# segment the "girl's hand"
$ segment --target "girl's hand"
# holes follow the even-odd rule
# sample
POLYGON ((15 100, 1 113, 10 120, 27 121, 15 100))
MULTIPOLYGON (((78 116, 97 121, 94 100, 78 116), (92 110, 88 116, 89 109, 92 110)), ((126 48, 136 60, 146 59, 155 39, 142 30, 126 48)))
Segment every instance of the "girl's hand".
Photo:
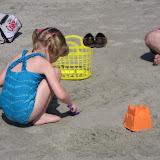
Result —
POLYGON ((73 102, 72 106, 68 106, 69 109, 70 107, 70 111, 73 113, 77 114, 81 113, 77 111, 77 104, 73 102))
POLYGON ((73 101, 72 108, 70 108, 70 111, 76 113, 77 111, 77 104, 74 102, 73 101))

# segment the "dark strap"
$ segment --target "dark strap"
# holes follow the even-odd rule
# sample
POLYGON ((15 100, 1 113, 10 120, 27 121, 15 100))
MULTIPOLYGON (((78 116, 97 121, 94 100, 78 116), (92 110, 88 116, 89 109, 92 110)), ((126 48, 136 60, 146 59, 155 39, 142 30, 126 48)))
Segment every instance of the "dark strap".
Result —
POLYGON ((6 22, 6 21, 9 16, 10 15, 6 15, 1 19, 0 23, 1 25, 6 22))

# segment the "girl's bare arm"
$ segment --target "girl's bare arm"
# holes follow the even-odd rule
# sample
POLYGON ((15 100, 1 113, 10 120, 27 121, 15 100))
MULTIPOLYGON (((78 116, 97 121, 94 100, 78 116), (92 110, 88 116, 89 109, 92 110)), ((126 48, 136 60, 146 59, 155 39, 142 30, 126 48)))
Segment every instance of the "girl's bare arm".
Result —
POLYGON ((53 66, 47 61, 45 60, 43 61, 44 63, 41 62, 41 68, 40 66, 41 70, 40 68, 41 71, 46 77, 54 93, 59 100, 68 105, 74 106, 73 105, 75 104, 71 99, 68 93, 63 89, 58 80, 56 76, 56 73, 53 66))

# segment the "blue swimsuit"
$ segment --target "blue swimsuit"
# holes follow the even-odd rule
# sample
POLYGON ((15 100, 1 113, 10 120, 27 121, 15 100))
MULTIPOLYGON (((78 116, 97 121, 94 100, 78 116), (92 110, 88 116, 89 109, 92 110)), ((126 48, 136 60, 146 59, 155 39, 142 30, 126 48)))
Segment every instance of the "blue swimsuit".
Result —
POLYGON ((20 58, 14 62, 9 66, 7 71, 6 73, 5 82, 4 82, 2 91, 0 97, 0 103, 1 107, 7 118, 11 120, 12 121, 17 122, 23 124, 27 124, 30 116, 33 110, 38 86, 39 84, 45 76, 43 74, 39 74, 27 71, 26 68, 27 63, 27 59, 37 56, 41 56, 45 58, 43 54, 39 53, 34 53, 30 55, 25 56, 25 54, 29 51, 25 50, 24 50, 21 58, 20 58), (15 67, 18 63, 22 63, 22 71, 20 72, 14 72, 10 70, 15 67))

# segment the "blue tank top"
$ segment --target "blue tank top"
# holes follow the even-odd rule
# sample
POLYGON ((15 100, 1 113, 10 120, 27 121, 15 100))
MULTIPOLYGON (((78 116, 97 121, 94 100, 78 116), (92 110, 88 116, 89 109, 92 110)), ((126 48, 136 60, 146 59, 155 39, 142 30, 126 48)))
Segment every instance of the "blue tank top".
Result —
POLYGON ((28 59, 36 56, 40 56, 44 58, 45 58, 43 54, 39 53, 34 53, 30 55, 25 56, 25 54, 29 51, 25 50, 24 50, 22 54, 22 57, 17 60, 10 65, 7 70, 5 79, 0 97, 0 103, 1 107, 8 119, 15 122, 22 123, 26 124, 33 110, 34 105, 35 101, 35 97, 37 92, 37 89, 39 84, 45 76, 43 74, 39 74, 31 72, 26 70, 27 60, 28 59), (22 70, 19 72, 14 72, 10 70, 15 67, 18 63, 22 63, 22 70))

